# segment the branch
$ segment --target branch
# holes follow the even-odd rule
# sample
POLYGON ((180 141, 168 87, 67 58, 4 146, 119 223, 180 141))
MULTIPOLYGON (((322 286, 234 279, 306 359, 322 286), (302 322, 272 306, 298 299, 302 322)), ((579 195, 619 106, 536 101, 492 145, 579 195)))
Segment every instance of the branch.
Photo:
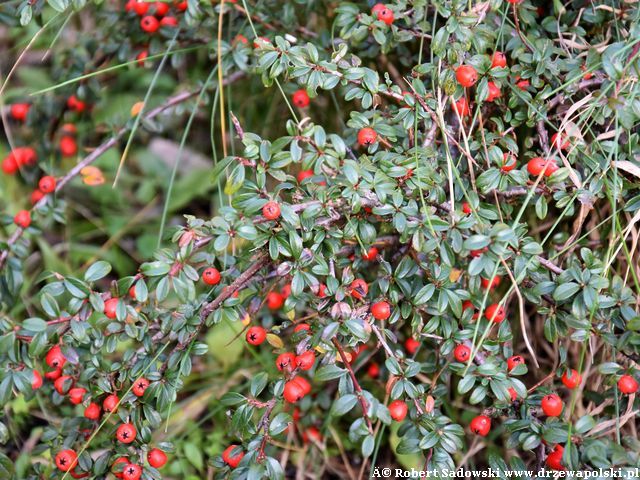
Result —
POLYGON ((373 426, 371 421, 368 415, 368 405, 358 381, 342 347, 335 337, 332 341, 349 373, 357 396, 362 408, 363 412, 363 416, 367 425, 369 432, 373 435, 373 426))

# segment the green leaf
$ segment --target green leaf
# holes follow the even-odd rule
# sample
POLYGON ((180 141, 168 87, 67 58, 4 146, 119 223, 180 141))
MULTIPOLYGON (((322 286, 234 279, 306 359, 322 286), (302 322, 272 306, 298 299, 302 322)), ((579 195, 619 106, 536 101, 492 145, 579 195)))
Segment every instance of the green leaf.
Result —
POLYGON ((94 282, 106 276, 111 271, 112 267, 108 262, 102 261, 98 261, 89 267, 86 272, 84 276, 84 280, 88 282, 94 282))
POLYGON ((344 395, 334 402, 332 408, 332 413, 339 416, 345 414, 351 410, 356 404, 358 400, 356 395, 352 394, 344 395))
POLYGON ((579 291, 581 287, 577 284, 572 282, 562 284, 554 291, 553 296, 554 300, 559 301, 563 301, 569 299, 579 291))
POLYGON ((340 377, 346 374, 348 372, 344 369, 342 369, 333 364, 332 364, 321 367, 317 370, 315 374, 314 379, 321 382, 326 381, 332 380, 340 377))
POLYGON ((593 417, 589 415, 585 415, 578 420, 575 424, 575 431, 580 434, 583 434, 592 429, 596 425, 596 421, 593 417))
POLYGON ((45 331, 47 327, 47 322, 39 318, 30 318, 22 321, 22 328, 30 331, 35 333, 45 331))

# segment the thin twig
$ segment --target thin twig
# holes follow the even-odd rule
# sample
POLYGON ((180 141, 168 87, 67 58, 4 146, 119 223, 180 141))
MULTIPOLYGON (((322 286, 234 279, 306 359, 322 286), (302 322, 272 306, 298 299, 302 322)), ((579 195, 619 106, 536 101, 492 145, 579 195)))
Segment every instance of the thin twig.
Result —
POLYGON ((344 364, 348 371, 353 384, 356 395, 361 405, 363 413, 363 417, 371 434, 374 432, 372 423, 368 415, 368 405, 358 381, 342 347, 336 338, 332 340, 344 364))

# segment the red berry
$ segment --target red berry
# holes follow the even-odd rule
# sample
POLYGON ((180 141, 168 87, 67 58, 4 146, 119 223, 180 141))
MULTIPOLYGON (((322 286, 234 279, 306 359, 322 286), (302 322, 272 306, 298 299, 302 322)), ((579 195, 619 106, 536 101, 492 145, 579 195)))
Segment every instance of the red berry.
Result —
POLYGON ((524 358, 523 357, 519 355, 515 355, 508 358, 507 363, 507 368, 510 373, 516 366, 521 364, 525 364, 524 358))
POLYGON ((553 146, 559 149, 563 150, 567 150, 571 145, 571 143, 567 136, 565 135, 560 136, 558 133, 554 133, 551 138, 551 142, 553 146))
POLYGON ((83 388, 79 387, 74 387, 76 388, 71 388, 68 393, 69 398, 72 404, 77 405, 81 403, 82 403, 84 397, 87 392, 87 390, 83 388))
POLYGON ((69 449, 63 450, 57 453, 55 457, 55 462, 58 469, 64 472, 67 472, 74 469, 77 465, 78 461, 76 451, 69 449))
POLYGON ((551 394, 544 396, 541 402, 541 406, 544 414, 550 417, 555 417, 559 416, 562 412, 563 408, 563 403, 559 396, 555 394, 551 394))
POLYGON ((507 66, 507 61, 506 57, 504 53, 499 51, 497 51, 493 53, 492 58, 491 68, 503 68, 507 66))
POLYGON ((375 303, 371 306, 371 312, 374 318, 378 320, 385 320, 389 318, 391 312, 390 305, 384 301, 379 302, 375 303))
POLYGON ((35 164, 37 159, 37 155, 34 149, 30 147, 17 147, 11 153, 19 166, 31 166, 35 164))
POLYGON ((71 135, 75 135, 77 132, 77 127, 72 123, 65 123, 61 128, 61 129, 64 134, 71 135))
POLYGON ((62 368, 56 368, 55 370, 48 372, 45 373, 45 377, 46 379, 54 381, 58 379, 62 374, 62 368))
POLYGON ((145 16, 141 19, 140 24, 142 30, 148 33, 154 33, 159 29, 160 23, 155 17, 151 16, 145 16))
POLYGON ((295 365, 302 370, 310 370, 313 366, 315 362, 315 353, 311 350, 307 350, 307 351, 295 357, 295 365))
POLYGON ((67 375, 63 375, 56 379, 54 383, 54 387, 57 392, 61 395, 63 395, 70 389, 73 384, 73 380, 71 376, 67 375))
POLYGON ((285 298, 281 293, 277 292, 269 292, 266 297, 266 304, 270 310, 277 310, 283 307, 285 298))
POLYGON ((123 478, 123 469, 118 468, 121 464, 128 465, 129 463, 128 459, 125 457, 120 457, 114 461, 111 468, 112 473, 118 478, 123 478))
POLYGON ((516 391, 513 387, 509 387, 508 389, 509 395, 510 393, 511 402, 515 402, 517 400, 518 396, 518 395, 516 391))
POLYGON ((489 81, 487 85, 488 89, 488 92, 486 100, 488 102, 492 102, 496 99, 501 97, 501 89, 494 82, 490 81, 489 81))
POLYGON ((122 475, 123 480, 139 480, 142 475, 142 468, 138 465, 130 463, 125 466, 123 470, 122 475))
POLYGON ((13 118, 17 121, 25 122, 28 113, 30 108, 30 104, 24 103, 17 103, 11 105, 10 113, 13 118))
POLYGON ((136 438, 137 432, 134 426, 130 423, 125 423, 120 425, 116 431, 116 439, 122 443, 129 444, 133 442, 136 438))
POLYGON ((137 15, 142 16, 144 16, 148 11, 151 4, 150 3, 143 0, 134 1, 133 4, 133 9, 137 15))
POLYGON ((163 467, 167 461, 167 455, 160 449, 155 448, 150 450, 147 455, 147 459, 151 467, 159 469, 163 467))
POLYGON ((573 389, 580 385, 582 378, 580 374, 574 369, 569 369, 565 371, 561 379, 563 384, 569 389, 573 389))
POLYGON ((56 345, 50 349, 45 357, 45 361, 47 365, 53 368, 60 368, 64 366, 66 362, 66 359, 63 354, 60 346, 56 345))
POLYGON ((14 154, 10 153, 8 156, 3 159, 2 164, 2 170, 5 174, 9 175, 13 175, 19 170, 19 166, 14 154))
POLYGON ((471 111, 468 103, 465 97, 462 97, 456 101, 452 104, 452 108, 460 117, 464 117, 470 115, 471 111))
POLYGON ((100 406, 96 403, 91 402, 85 409, 84 414, 84 415, 87 419, 95 421, 99 419, 100 417, 101 409, 100 411, 100 406))
POLYGON ((226 448, 222 454, 222 460, 232 468, 236 468, 244 456, 244 452, 241 451, 232 456, 232 452, 236 449, 237 445, 231 445, 226 448))
POLYGON ((399 422, 403 421, 406 416, 408 412, 408 406, 404 401, 400 400, 395 400, 390 403, 388 407, 390 415, 392 419, 399 422))
POLYGON ((285 299, 289 297, 291 293, 291 284, 285 284, 282 289, 281 292, 282 297, 285 299))
POLYGON ((282 371, 289 368, 294 366, 296 361, 296 356, 292 353, 286 352, 279 355, 276 360, 276 365, 279 371, 282 371))
POLYGON ((394 20, 394 14, 392 10, 389 6, 383 4, 377 3, 372 9, 372 14, 376 16, 377 20, 381 21, 387 25, 391 25, 394 20))
POLYGON ((36 390, 40 388, 43 384, 43 379, 41 374, 37 370, 33 370, 32 379, 32 390, 36 390))
POLYGON ((174 1, 174 5, 178 11, 183 11, 187 10, 188 6, 188 2, 185 0, 183 1, 174 1))
POLYGON ((535 157, 530 160, 527 164, 527 169, 530 174, 537 177, 542 173, 547 177, 551 176, 559 168, 556 163, 553 159, 546 160, 540 157, 535 157))
POLYGON ((34 205, 40 201, 45 195, 39 190, 35 190, 31 193, 30 198, 31 204, 34 205))
POLYGON ((119 300, 117 297, 115 298, 111 298, 105 301, 104 304, 104 313, 107 318, 114 319, 116 318, 117 311, 117 307, 119 300))
POLYGON ((162 26, 169 27, 177 27, 178 25, 178 21, 176 17, 170 16, 166 16, 160 21, 160 25, 162 26))
POLYGON ((27 210, 20 210, 14 217, 14 223, 18 226, 24 229, 28 228, 30 226, 31 222, 31 216, 29 211, 27 210))
POLYGON ((217 269, 213 267, 209 267, 204 270, 202 274, 202 279, 205 284, 210 285, 215 285, 219 283, 221 279, 221 274, 217 269))
MULTIPOLYGON (((462 305, 463 312, 468 309, 470 309, 475 312, 475 307, 473 303, 469 300, 465 300, 462 305)), ((476 320, 478 318, 479 314, 480 313, 475 313, 472 317, 473 320, 476 320)))
POLYGON ((309 441, 313 441, 317 443, 322 443, 322 435, 318 429, 318 428, 314 426, 310 426, 310 427, 304 430, 302 434, 303 442, 308 443, 309 441))
POLYGON ((470 348, 465 345, 462 344, 455 346, 454 353, 455 360, 461 363, 465 363, 469 358, 471 353, 470 348))
POLYGON ((104 400, 102 405, 105 412, 109 413, 110 412, 115 413, 118 407, 119 400, 118 396, 114 394, 109 394, 104 400))
POLYGON ((477 416, 471 421, 470 426, 471 431, 476 434, 484 437, 490 432, 491 426, 491 419, 484 415, 477 416))
POLYGON ((461 86, 465 88, 473 86, 477 82, 478 76, 476 71, 474 67, 467 65, 460 65, 456 70, 456 78, 458 82, 461 86))
POLYGON ((593 77, 593 73, 592 72, 588 72, 587 69, 586 65, 583 65, 580 67, 582 71, 586 72, 583 76, 583 78, 584 80, 588 80, 592 78, 593 77))
POLYGON ((375 130, 369 127, 366 127, 359 130, 357 137, 357 140, 360 146, 368 146, 376 142, 377 138, 377 134, 375 130))
POLYGON ((504 153, 503 156, 503 163, 501 167, 501 171, 505 173, 509 172, 516 168, 517 164, 517 162, 516 158, 513 154, 509 153, 504 153))
POLYGON ((77 154, 78 149, 76 141, 73 137, 67 136, 63 136, 60 141, 59 145, 60 151, 63 157, 71 157, 77 154))
POLYGON ((485 317, 489 320, 495 322, 493 323, 498 323, 502 322, 505 318, 506 314, 504 307, 503 307, 498 304, 493 304, 486 308, 485 317))
POLYGON ((293 383, 294 382, 302 388, 303 395, 308 395, 311 391, 311 387, 310 383, 303 377, 301 376, 297 376, 292 379, 293 383))
POLYGON ((304 170, 300 171, 297 175, 297 180, 300 184, 301 183, 307 178, 311 178, 314 174, 313 170, 309 169, 310 170, 304 170))
POLYGON ((155 5, 155 14, 158 16, 164 16, 168 13, 170 8, 168 3, 167 3, 159 1, 154 3, 154 7, 155 5))
POLYGON ((86 108, 86 104, 84 101, 80 100, 74 95, 72 95, 67 101, 67 105, 69 109, 73 110, 79 113, 82 113, 86 108))
POLYGON ((146 50, 142 50, 136 57, 138 67, 139 66, 144 66, 145 64, 145 60, 146 60, 148 56, 148 51, 146 50))
POLYGON ((486 288, 492 289, 498 286, 501 282, 501 277, 497 275, 490 280, 485 278, 481 278, 481 284, 484 289, 488 289, 486 288))
POLYGON ((368 251, 362 254, 362 259, 369 261, 375 261, 379 252, 377 248, 375 247, 371 247, 368 251))
POLYGON ((301 331, 310 332, 311 328, 308 324, 304 323, 302 323, 297 325, 294 328, 294 333, 300 332, 301 331))
POLYGON ((263 327, 257 326, 253 326, 248 329, 246 335, 246 341, 250 344, 256 346, 261 344, 265 341, 266 337, 266 331, 263 327))
POLYGON ((318 285, 318 289, 316 295, 316 296, 320 298, 325 298, 326 296, 326 285, 322 284, 320 284, 318 285))
POLYGON ((268 220, 275 220, 279 218, 281 213, 280 207, 278 203, 274 201, 269 201, 263 206, 262 211, 263 216, 268 220))
POLYGON ((462 206, 462 210, 464 214, 469 214, 473 212, 472 208, 469 203, 465 202, 463 202, 462 206))
POLYGON ((38 187, 41 192, 45 194, 51 193, 55 190, 56 184, 56 179, 51 176, 43 176, 39 182, 38 187))
POLYGON ((632 394, 638 391, 638 387, 639 385, 635 378, 630 375, 624 375, 619 378, 617 385, 621 393, 628 395, 632 394))
POLYGON ((303 108, 307 107, 310 103, 310 99, 306 91, 307 90, 300 89, 295 91, 292 97, 293 104, 299 108, 303 108))
POLYGON ((367 375, 371 378, 374 379, 379 377, 380 372, 380 368, 378 364, 376 362, 372 362, 369 366, 367 371, 367 375))
POLYGON ((404 344, 406 349, 409 354, 413 355, 418 349, 420 345, 420 342, 412 337, 410 337, 406 339, 404 344))
POLYGON ((355 279, 350 285, 349 289, 351 296, 357 299, 363 299, 367 295, 368 291, 368 284, 362 279, 355 279))
MULTIPOLYGON (((470 255, 474 258, 480 257, 482 254, 488 251, 488 247, 484 247, 483 249, 477 250, 472 250, 470 251, 470 255)), ((467 301, 465 302, 468 302, 469 304, 472 302, 467 301)), ((471 304, 471 308, 473 308, 473 305, 471 304)), ((464 306, 463 304, 463 308, 464 310, 464 306)))
POLYGON ((524 91, 528 90, 527 89, 530 85, 530 81, 526 79, 520 79, 518 76, 516 80, 516 85, 520 90, 524 91))
POLYGON ((285 383, 283 394, 285 400, 290 403, 295 403, 300 400, 305 396, 305 390, 303 386, 295 379, 299 377, 295 377, 295 378, 285 383))
POLYGON ((132 388, 132 391, 136 397, 142 397, 147 388, 149 387, 150 383, 146 378, 140 378, 135 381, 135 382, 132 388))
POLYGON ((546 465, 550 468, 554 470, 561 471, 565 470, 565 468, 562 464, 562 460, 564 449, 561 445, 556 445, 551 453, 547 457, 546 461, 546 465))

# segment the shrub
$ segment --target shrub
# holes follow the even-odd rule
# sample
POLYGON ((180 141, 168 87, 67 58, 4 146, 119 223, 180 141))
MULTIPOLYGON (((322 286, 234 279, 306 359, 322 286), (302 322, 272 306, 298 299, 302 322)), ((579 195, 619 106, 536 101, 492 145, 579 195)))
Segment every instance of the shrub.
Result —
POLYGON ((638 208, 638 6, 634 3, 501 1, 399 1, 384 6, 358 2, 100 2, 43 0, 5 3, 0 10, 15 49, 4 47, 17 66, 2 87, 7 151, 2 166, 3 241, 0 245, 0 406, 0 470, 5 478, 212 478, 281 478, 305 474, 358 478, 390 464, 419 469, 473 468, 583 470, 638 466, 637 407, 640 349, 636 228, 638 208), (198 168, 197 155, 206 157, 207 169, 198 168))

